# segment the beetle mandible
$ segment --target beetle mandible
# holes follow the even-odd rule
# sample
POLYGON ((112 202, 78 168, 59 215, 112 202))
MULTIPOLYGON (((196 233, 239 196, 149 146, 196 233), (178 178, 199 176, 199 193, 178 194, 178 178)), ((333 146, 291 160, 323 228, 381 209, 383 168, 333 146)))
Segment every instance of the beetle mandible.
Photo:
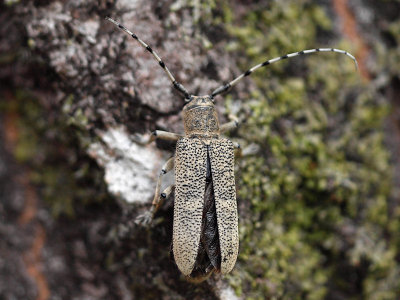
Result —
POLYGON ((238 224, 238 219, 234 173, 234 149, 240 147, 220 135, 239 126, 238 118, 232 117, 230 122, 220 125, 214 103, 214 97, 227 91, 245 77, 250 75, 253 71, 281 60, 305 54, 320 52, 334 52, 347 55, 357 64, 355 57, 346 51, 333 48, 319 48, 304 50, 288 54, 265 61, 249 69, 228 83, 217 88, 210 95, 202 96, 195 96, 190 94, 181 83, 177 82, 165 64, 153 49, 128 29, 113 19, 105 17, 110 21, 135 39, 149 52, 154 56, 171 81, 174 88, 184 96, 186 104, 183 109, 184 135, 156 130, 150 137, 147 143, 160 139, 168 140, 177 142, 175 156, 169 159, 164 165, 158 179, 155 194, 150 211, 146 214, 140 217, 140 222, 150 222, 163 200, 167 198, 175 190, 172 251, 176 263, 179 269, 189 280, 199 282, 205 280, 214 272, 226 274, 232 270, 236 262, 239 247, 238 224), (175 168, 175 184, 168 187, 161 193, 160 189, 163 175, 175 168))

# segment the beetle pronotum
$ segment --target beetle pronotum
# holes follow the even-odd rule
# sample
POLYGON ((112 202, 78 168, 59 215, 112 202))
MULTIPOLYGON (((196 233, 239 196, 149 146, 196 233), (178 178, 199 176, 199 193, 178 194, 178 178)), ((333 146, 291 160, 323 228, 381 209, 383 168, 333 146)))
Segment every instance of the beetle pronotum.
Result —
POLYGON ((144 222, 150 222, 163 199, 167 198, 175 188, 172 250, 175 261, 180 271, 191 280, 202 281, 214 272, 229 273, 233 268, 237 258, 239 245, 238 228, 238 218, 234 174, 234 155, 235 145, 229 140, 220 135, 239 126, 238 118, 234 118, 229 122, 220 126, 214 104, 214 97, 227 91, 245 77, 260 68, 277 62, 281 60, 301 55, 319 52, 334 52, 347 55, 357 64, 355 57, 346 51, 332 48, 319 48, 299 51, 267 60, 249 69, 228 83, 220 86, 209 95, 203 96, 195 96, 190 94, 181 83, 176 80, 163 61, 152 48, 121 24, 107 17, 106 19, 113 23, 136 40, 149 52, 153 55, 172 83, 173 87, 184 96, 186 104, 183 109, 184 135, 156 130, 147 142, 151 142, 158 138, 177 142, 175 156, 169 159, 164 165, 158 179, 155 194, 150 211, 140 219, 144 222), (160 193, 162 177, 175 167, 175 185, 170 186, 160 193))

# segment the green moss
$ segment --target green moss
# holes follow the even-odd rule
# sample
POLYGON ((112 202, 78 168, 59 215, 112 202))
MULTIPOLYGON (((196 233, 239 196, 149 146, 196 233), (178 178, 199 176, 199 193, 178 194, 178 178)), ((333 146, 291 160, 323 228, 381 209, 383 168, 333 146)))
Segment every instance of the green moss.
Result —
MULTIPOLYGON (((237 293, 249 299, 321 299, 333 290, 339 290, 350 297, 357 297, 357 293, 371 299, 392 299, 400 285, 392 279, 400 270, 394 254, 399 252, 399 245, 385 238, 385 232, 397 230, 388 213, 388 199, 391 188, 391 171, 388 154, 383 145, 382 123, 389 110, 388 105, 381 101, 373 87, 362 84, 353 62, 347 56, 331 53, 320 53, 283 62, 253 73, 252 78, 258 89, 252 92, 251 115, 239 132, 239 136, 250 143, 256 142, 262 149, 259 155, 242 159, 240 163, 239 199, 249 210, 241 211, 241 251, 237 269, 229 279, 237 293), (354 294, 349 278, 359 273, 361 289, 354 294), (340 268, 347 265, 348 274, 340 268), (294 63, 298 68, 288 68, 294 63)), ((244 53, 239 62, 244 70, 267 59, 295 51, 317 47, 335 47, 354 51, 350 43, 343 41, 336 45, 319 45, 316 39, 317 28, 329 31, 331 24, 324 11, 310 2, 274 1, 266 9, 249 12, 236 27, 233 16, 225 7, 226 20, 233 20, 227 27, 237 42, 228 46, 229 51, 244 53)))

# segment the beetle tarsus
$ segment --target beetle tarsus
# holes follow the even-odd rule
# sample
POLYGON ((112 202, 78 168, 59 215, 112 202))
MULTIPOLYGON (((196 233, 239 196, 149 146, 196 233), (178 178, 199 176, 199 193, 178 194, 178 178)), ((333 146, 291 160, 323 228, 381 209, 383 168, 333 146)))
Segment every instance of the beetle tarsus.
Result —
POLYGON ((152 141, 156 138, 152 136, 154 135, 147 136, 149 135, 136 134, 138 133, 131 135, 131 140, 137 144, 144 146, 152 142, 152 141))
POLYGON ((153 209, 147 211, 140 215, 135 219, 135 224, 145 227, 147 227, 152 223, 154 216, 153 209))

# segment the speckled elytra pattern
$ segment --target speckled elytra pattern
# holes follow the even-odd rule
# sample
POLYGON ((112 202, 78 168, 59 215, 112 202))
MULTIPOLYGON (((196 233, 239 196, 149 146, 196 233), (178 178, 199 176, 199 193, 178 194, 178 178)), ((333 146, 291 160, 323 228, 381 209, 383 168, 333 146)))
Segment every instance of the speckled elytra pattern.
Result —
MULTIPOLYGON (((207 146, 200 139, 182 138, 177 143, 175 159, 175 176, 176 182, 174 212, 173 237, 173 248, 174 258, 180 271, 185 275, 190 276, 196 261, 200 241, 206 174, 207 146)), ((234 266, 237 258, 239 243, 238 236, 238 220, 234 172, 234 144, 227 139, 222 138, 218 139, 209 139, 209 154, 213 181, 221 255, 221 274, 230 273, 234 266)))
POLYGON ((211 163, 211 167, 214 189, 218 228, 221 253, 221 274, 229 273, 233 268, 237 259, 239 243, 238 230, 238 219, 235 184, 234 169, 234 144, 228 139, 221 138, 219 139, 211 139, 209 150, 209 155, 211 163))
POLYGON ((206 170, 207 148, 199 139, 183 138, 177 142, 175 160, 175 180, 176 182, 174 208, 173 239, 173 252, 175 261, 179 269, 184 275, 189 276, 193 269, 197 257, 200 240, 205 188, 206 182, 206 170))

